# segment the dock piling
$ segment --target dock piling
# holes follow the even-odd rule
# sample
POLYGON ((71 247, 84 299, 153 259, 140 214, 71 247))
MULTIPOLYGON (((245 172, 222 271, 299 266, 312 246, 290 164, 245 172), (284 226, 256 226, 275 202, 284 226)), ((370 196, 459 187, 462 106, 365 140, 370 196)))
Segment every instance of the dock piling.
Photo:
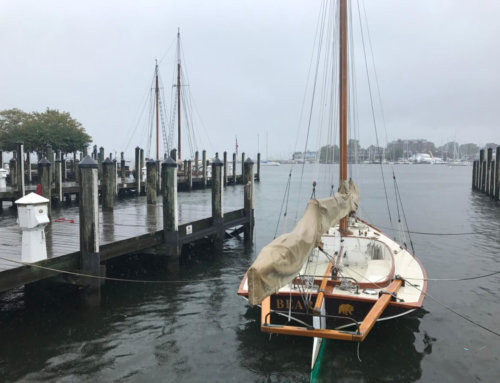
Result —
POLYGON ((177 164, 170 156, 162 164, 162 188, 163 210, 163 219, 164 241, 165 242, 167 255, 174 259, 178 259, 180 255, 178 225, 177 198, 177 164))
POLYGON ((136 146, 135 151, 135 165, 134 176, 136 184, 137 192, 137 196, 140 196, 141 192, 141 176, 140 155, 140 148, 136 146))
POLYGON ((244 172, 243 176, 244 188, 244 205, 245 215, 249 217, 249 221, 246 225, 244 231, 244 238, 245 242, 251 242, 253 238, 254 220, 254 209, 253 194, 254 184, 253 167, 254 163, 249 157, 244 163, 244 172))
POLYGON ((193 161, 189 160, 187 162, 187 182, 188 190, 191 191, 192 189, 193 184, 192 179, 192 162, 193 161))
POLYGON ((223 153, 223 185, 226 186, 227 184, 227 153, 225 150, 223 153))
POLYGON ((260 173, 261 175, 260 171, 261 159, 261 154, 259 153, 257 153, 257 168, 256 181, 260 181, 260 173))
POLYGON ((236 185, 236 153, 233 152, 232 161, 232 179, 233 185, 236 185))
POLYGON ((15 157, 12 157, 9 162, 10 185, 13 188, 17 188, 17 162, 15 157))
POLYGON ((41 186, 42 196, 49 200, 48 207, 48 212, 49 220, 51 217, 51 172, 51 163, 45 158, 44 158, 38 162, 38 168, 39 182, 41 186))
MULTIPOLYGON (((100 275, 99 231, 98 198, 98 164, 87 155, 79 165, 81 178, 80 187, 79 215, 80 221, 80 250, 81 256, 80 265, 83 273, 94 275, 100 275)), ((100 283, 98 279, 90 278, 84 280, 85 285, 84 298, 86 305, 91 306, 98 306, 100 303, 100 283)))
POLYGON ((500 200, 500 147, 499 145, 496 149, 495 170, 496 170, 495 175, 495 200, 500 200))
POLYGON ((107 158, 102 162, 102 210, 113 210, 114 206, 115 199, 116 183, 115 177, 113 175, 115 171, 115 166, 114 162, 107 158))
POLYGON ((206 188, 207 184, 207 167, 206 154, 206 150, 203 150, 202 153, 202 180, 203 180, 202 184, 203 188, 206 188))
POLYGON ((151 159, 146 162, 147 171, 146 173, 147 181, 146 188, 147 204, 157 204, 157 188, 158 176, 157 163, 151 159))
POLYGON ((223 163, 217 156, 211 164, 212 168, 212 214, 213 224, 216 229, 215 242, 215 246, 217 250, 222 250, 224 237, 223 207, 223 202, 222 173, 222 169, 223 163))
MULTIPOLYGON (((55 167, 56 169, 55 174, 55 178, 56 202, 56 206, 60 206, 61 203, 63 199, 62 184, 62 162, 60 158, 61 157, 58 157, 55 162, 55 167)), ((60 151, 59 154, 60 156, 60 151)))
POLYGON ((17 192, 19 199, 25 195, 25 187, 24 164, 24 145, 22 141, 18 141, 16 149, 17 153, 17 162, 16 166, 17 170, 17 192))

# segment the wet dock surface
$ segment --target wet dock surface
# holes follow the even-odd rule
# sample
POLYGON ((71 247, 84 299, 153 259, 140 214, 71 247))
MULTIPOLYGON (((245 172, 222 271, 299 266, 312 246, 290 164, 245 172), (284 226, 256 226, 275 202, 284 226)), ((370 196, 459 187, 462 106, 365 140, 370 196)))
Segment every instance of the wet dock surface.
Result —
MULTIPOLYGON (((99 238, 101 257, 102 261, 129 252, 159 245, 163 242, 163 211, 161 201, 156 205, 147 205, 145 196, 119 200, 113 211, 103 211, 99 207, 99 238)), ((80 241, 78 206, 73 204, 69 207, 52 210, 53 215, 51 223, 45 228, 48 260, 41 263, 48 265, 53 265, 57 258, 64 257, 59 266, 66 268, 78 265, 80 241)), ((197 233, 197 229, 203 235, 210 225, 211 217, 211 192, 208 188, 192 193, 179 194, 178 212, 179 216, 179 234, 181 239, 187 237, 185 227, 192 224, 193 238, 197 233)), ((21 252, 22 234, 11 212, 0 219, 0 257, 21 261, 21 252)), ((224 209, 227 213, 228 222, 237 223, 239 216, 243 222, 241 210, 243 199, 238 203, 234 197, 241 197, 241 190, 235 191, 236 187, 231 189, 224 209)), ((17 268, 30 268, 21 264, 0 259, 0 273, 17 268)), ((1 285, 0 290, 4 290, 1 285)))

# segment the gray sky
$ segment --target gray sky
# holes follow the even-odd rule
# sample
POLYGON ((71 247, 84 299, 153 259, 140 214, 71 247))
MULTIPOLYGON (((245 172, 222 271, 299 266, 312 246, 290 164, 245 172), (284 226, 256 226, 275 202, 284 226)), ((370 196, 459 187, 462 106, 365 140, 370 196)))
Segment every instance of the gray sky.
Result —
MULTIPOLYGON (((294 149, 311 54, 320 0, 228 1, 73 1, 3 0, 0 6, 0 85, 0 109, 17 108, 27 111, 42 111, 48 107, 70 112, 85 128, 99 146, 104 146, 107 152, 123 151, 129 141, 128 153, 137 145, 145 147, 147 142, 145 122, 140 124, 130 140, 148 92, 154 68, 154 60, 165 56, 160 68, 164 81, 166 95, 170 93, 177 27, 181 28, 183 47, 191 94, 203 124, 198 127, 198 147, 209 152, 234 151, 234 142, 237 135, 241 151, 254 155, 258 146, 265 155, 267 140, 270 156, 287 157, 294 149)), ((454 139, 461 143, 500 142, 500 42, 500 1, 436 0, 365 0, 389 141, 399 138, 426 138, 439 145, 454 139)), ((373 133, 360 136, 362 147, 374 143, 373 133)), ((360 106, 361 121, 370 119, 369 106, 360 106)), ((385 133, 380 133, 381 144, 385 144, 385 133)))

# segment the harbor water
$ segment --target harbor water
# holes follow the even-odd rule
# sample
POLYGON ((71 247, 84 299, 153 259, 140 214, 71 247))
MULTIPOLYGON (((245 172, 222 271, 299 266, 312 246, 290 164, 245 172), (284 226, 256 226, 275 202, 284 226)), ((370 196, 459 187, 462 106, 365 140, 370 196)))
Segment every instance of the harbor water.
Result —
MULTIPOLYGON (((255 237, 252 245, 239 238, 225 240, 223 253, 215 253, 207 248, 192 253, 175 273, 156 266, 150 255, 132 255, 108 266, 108 276, 139 280, 165 280, 171 283, 136 283, 107 281, 102 290, 102 304, 98 310, 84 309, 77 304, 77 290, 61 286, 27 305, 23 287, 0 294, 0 382, 88 382, 309 382, 312 339, 272 335, 260 333, 260 309, 250 306, 236 294, 240 280, 260 249, 277 235, 290 228, 303 211, 308 198, 329 196, 332 187, 337 188, 337 175, 324 165, 262 166, 261 182, 255 184, 255 237), (290 170, 291 174, 290 198, 284 198, 290 170), (318 184, 313 192, 312 181, 318 184)), ((360 344, 326 341, 316 381, 355 382, 395 381, 400 382, 495 382, 500 380, 500 337, 481 327, 500 333, 500 274, 483 278, 459 281, 444 281, 484 275, 500 270, 500 205, 471 190, 471 168, 425 165, 352 165, 351 172, 362 194, 359 216, 398 238, 391 228, 406 216, 411 234, 403 238, 408 247, 412 246, 426 269, 430 280, 424 308, 399 319, 377 323, 367 339, 360 344), (403 205, 398 214, 394 200, 393 170, 403 205), (382 177, 385 181, 391 215, 389 219, 382 177)), ((210 215, 210 190, 180 193, 180 214, 195 214, 197 208, 210 215)), ((241 186, 225 188, 224 201, 226 209, 241 208, 243 203, 241 186)), ((5 209, 0 216, 0 224, 14 223, 12 213, 5 209)))

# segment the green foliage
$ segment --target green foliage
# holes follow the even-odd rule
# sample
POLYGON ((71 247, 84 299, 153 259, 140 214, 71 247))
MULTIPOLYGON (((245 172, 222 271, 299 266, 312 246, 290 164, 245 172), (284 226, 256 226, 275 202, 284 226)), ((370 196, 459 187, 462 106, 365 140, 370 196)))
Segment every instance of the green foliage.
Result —
POLYGON ((320 152, 320 160, 319 158, 320 163, 329 163, 329 164, 340 161, 339 160, 339 149, 337 145, 328 145, 321 147, 320 152))
POLYGON ((65 153, 81 150, 82 146, 91 142, 92 140, 80 123, 76 120, 72 118, 68 112, 61 112, 49 109, 42 113, 36 112, 29 114, 17 109, 4 110, 0 112, 0 147, 4 150, 14 150, 17 141, 23 141, 26 151, 42 153, 45 149, 47 144, 51 144, 54 150, 60 150, 65 153))

